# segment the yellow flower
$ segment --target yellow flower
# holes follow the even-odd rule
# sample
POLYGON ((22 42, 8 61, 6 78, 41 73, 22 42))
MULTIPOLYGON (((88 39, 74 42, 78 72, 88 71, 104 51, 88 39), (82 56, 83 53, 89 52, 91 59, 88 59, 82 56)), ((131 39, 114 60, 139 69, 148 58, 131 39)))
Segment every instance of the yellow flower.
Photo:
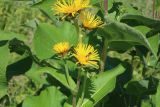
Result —
POLYGON ((76 13, 77 12, 80 10, 85 9, 83 8, 91 7, 89 6, 90 0, 57 0, 57 2, 53 5, 52 10, 55 10, 56 13, 54 14, 63 14, 70 15, 74 16, 76 13))
POLYGON ((89 66, 99 67, 97 63, 97 61, 99 61, 100 60, 99 55, 97 51, 98 50, 95 50, 93 46, 85 44, 79 43, 75 49, 74 48, 75 53, 73 54, 76 59, 77 59, 79 64, 89 66))
POLYGON ((67 52, 68 54, 68 52, 70 48, 69 43, 67 42, 61 42, 59 43, 58 43, 53 46, 53 50, 58 54, 62 55, 63 57, 67 52))
POLYGON ((84 27, 88 29, 93 29, 99 27, 104 23, 102 22, 100 17, 96 17, 95 15, 88 11, 83 11, 80 16, 80 20, 81 20, 84 27))

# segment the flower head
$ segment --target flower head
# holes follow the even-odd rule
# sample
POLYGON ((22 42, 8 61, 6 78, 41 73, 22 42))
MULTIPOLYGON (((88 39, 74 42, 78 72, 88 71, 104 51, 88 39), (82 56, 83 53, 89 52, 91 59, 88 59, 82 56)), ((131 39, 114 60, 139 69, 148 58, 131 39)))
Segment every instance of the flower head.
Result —
POLYGON ((69 43, 67 42, 61 42, 59 43, 58 43, 53 46, 53 50, 58 54, 62 55, 63 57, 67 52, 68 54, 68 52, 70 48, 69 43))
POLYGON ((84 27, 88 29, 93 29, 99 27, 104 23, 102 22, 100 17, 96 17, 95 15, 88 11, 83 11, 80 16, 80 20, 81 20, 84 27))
POLYGON ((71 14, 73 16, 77 13, 75 12, 79 12, 78 11, 91 6, 89 6, 90 0, 57 0, 57 2, 53 5, 52 9, 55 10, 56 13, 54 14, 63 14, 70 15, 71 14))
POLYGON ((75 53, 73 54, 76 59, 77 59, 79 64, 89 66, 94 66, 98 67, 97 61, 99 61, 100 60, 99 55, 97 51, 98 50, 95 50, 93 46, 85 44, 84 44, 81 43, 76 46, 74 50, 75 50, 75 53))

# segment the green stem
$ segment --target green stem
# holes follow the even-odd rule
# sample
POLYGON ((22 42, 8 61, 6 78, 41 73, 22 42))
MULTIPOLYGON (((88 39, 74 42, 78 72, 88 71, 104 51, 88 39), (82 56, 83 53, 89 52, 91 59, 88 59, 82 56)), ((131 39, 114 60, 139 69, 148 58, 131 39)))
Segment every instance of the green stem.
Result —
POLYGON ((83 36, 80 32, 79 34, 79 43, 82 43, 83 41, 83 36))
POLYGON ((69 79, 69 72, 67 64, 65 60, 64 59, 65 65, 64 63, 65 67, 65 72, 68 85, 70 86, 69 79))
POLYGON ((81 104, 81 106, 84 100, 85 94, 86 85, 87 79, 87 75, 86 74, 88 73, 85 73, 84 78, 82 91, 81 100, 82 98, 81 104))
POLYGON ((81 34, 81 29, 78 24, 78 22, 75 18, 74 23, 75 26, 79 37, 78 38, 78 42, 81 43, 82 43, 83 37, 82 32, 81 34))
POLYGON ((73 94, 72 101, 72 106, 75 107, 76 107, 77 103, 77 97, 80 85, 81 79, 81 69, 78 69, 77 83, 76 88, 77 91, 73 94))
POLYGON ((107 51, 108 43, 106 42, 106 38, 103 42, 103 47, 101 56, 100 67, 100 73, 102 73, 104 71, 106 63, 107 51))
MULTIPOLYGON (((69 72, 67 64, 64 58, 65 66, 65 71, 67 82, 70 88, 69 76, 69 72)), ((73 97, 72 102, 72 107, 76 107, 76 98, 77 94, 76 93, 78 92, 75 92, 70 89, 71 93, 73 97)))

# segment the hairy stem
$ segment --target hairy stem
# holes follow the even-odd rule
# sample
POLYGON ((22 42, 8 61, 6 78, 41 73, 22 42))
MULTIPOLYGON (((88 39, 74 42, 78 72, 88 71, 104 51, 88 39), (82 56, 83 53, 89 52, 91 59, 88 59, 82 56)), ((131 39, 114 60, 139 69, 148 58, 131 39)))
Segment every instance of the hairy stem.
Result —
MULTIPOLYGON (((105 65, 107 54, 107 50, 106 39, 104 39, 103 43, 103 47, 101 56, 100 67, 100 72, 99 73, 103 72, 105 67, 105 65)), ((108 0, 104 0, 104 6, 105 14, 108 15, 108 0)))
POLYGON ((104 71, 106 63, 107 51, 108 44, 106 42, 106 38, 103 42, 103 47, 101 56, 100 67, 100 73, 104 71))

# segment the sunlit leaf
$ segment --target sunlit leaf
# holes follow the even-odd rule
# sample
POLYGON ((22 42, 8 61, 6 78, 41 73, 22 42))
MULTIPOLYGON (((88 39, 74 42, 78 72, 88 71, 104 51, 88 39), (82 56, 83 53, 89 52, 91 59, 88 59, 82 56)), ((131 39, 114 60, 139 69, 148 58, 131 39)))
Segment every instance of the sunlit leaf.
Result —
POLYGON ((0 41, 3 40, 12 40, 13 38, 17 38, 19 40, 26 41, 27 39, 24 35, 11 32, 8 32, 0 30, 0 41))
POLYGON ((10 52, 8 46, 9 45, 5 45, 5 46, 0 47, 0 98, 4 96, 7 92, 7 81, 6 74, 6 70, 10 57, 10 52))
POLYGON ((54 78, 57 80, 63 85, 69 89, 70 89, 74 90, 76 86, 75 82, 74 81, 70 76, 69 79, 69 83, 71 84, 68 84, 66 77, 63 71, 59 71, 55 69, 47 67, 41 67, 43 68, 32 69, 28 72, 25 74, 34 81, 38 83, 39 84, 43 83, 47 83, 45 79, 46 79, 44 74, 49 74, 54 78))
POLYGON ((63 107, 63 103, 66 98, 66 96, 61 93, 57 88, 52 86, 53 87, 49 87, 44 90, 43 90, 39 96, 31 96, 26 98, 22 106, 23 107, 63 107))
POLYGON ((49 58, 54 55, 53 49, 52 49, 54 44, 58 43, 59 42, 69 42, 71 46, 72 45, 76 44, 78 40, 78 35, 76 29, 71 23, 67 22, 63 22, 62 25, 58 26, 56 26, 44 23, 43 24, 39 24, 39 25, 35 34, 34 41, 33 39, 34 44, 35 52, 37 56, 41 59, 44 59, 49 58))
POLYGON ((117 47, 118 48, 123 50, 123 47, 126 45, 124 44, 129 45, 135 46, 138 45, 142 45, 149 49, 151 51, 152 51, 155 56, 156 57, 157 57, 153 51, 153 50, 150 45, 146 37, 139 31, 123 23, 112 21, 110 22, 109 22, 102 28, 98 29, 97 35, 99 35, 105 37, 105 40, 106 38, 108 44, 114 43, 115 46, 116 42, 117 44, 118 42, 117 47), (121 44, 121 45, 118 44, 122 43, 121 44), (123 44, 125 45, 122 45, 123 44))

